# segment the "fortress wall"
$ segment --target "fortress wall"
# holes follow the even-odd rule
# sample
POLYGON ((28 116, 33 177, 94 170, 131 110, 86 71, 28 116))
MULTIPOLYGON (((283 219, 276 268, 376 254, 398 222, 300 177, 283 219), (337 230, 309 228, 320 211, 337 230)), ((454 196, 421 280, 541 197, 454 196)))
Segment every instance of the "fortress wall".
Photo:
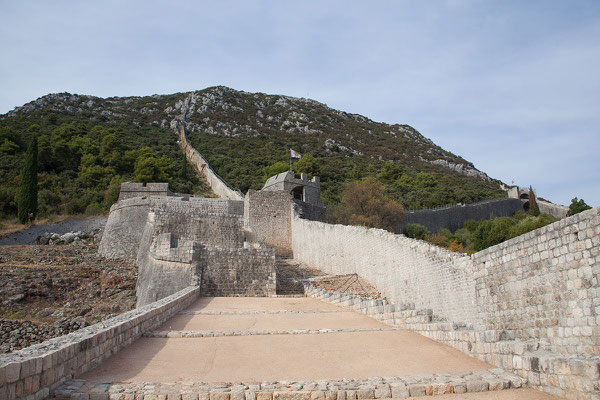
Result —
POLYGON ((551 203, 538 199, 537 202, 540 212, 549 214, 557 218, 561 218, 561 219, 566 217, 569 210, 569 207, 564 206, 551 203))
POLYGON ((205 177, 214 193, 221 198, 232 200, 243 200, 244 196, 239 190, 235 190, 225 183, 212 169, 208 163, 199 152, 194 149, 188 142, 183 128, 180 128, 180 145, 187 159, 201 175, 205 177))
POLYGON ((600 207, 572 216, 487 249, 473 255, 477 294, 477 307, 487 330, 507 329, 514 330, 516 337, 523 340, 537 340, 546 341, 554 353, 600 355, 600 207))
POLYGON ((69 334, 48 340, 13 353, 0 355, 0 398, 27 398, 44 399, 50 397, 50 391, 66 380, 74 378, 95 368, 112 355, 135 341, 146 331, 155 329, 180 311, 186 308, 198 298, 199 287, 189 287, 168 297, 144 307, 127 312, 69 334))
POLYGON ((168 197, 140 197, 121 200, 112 206, 99 247, 99 254, 108 258, 121 258, 136 259, 149 210, 156 209, 159 215, 164 215, 171 213, 178 216, 180 224, 174 224, 174 232, 181 236, 195 234, 199 237, 207 238, 209 243, 235 243, 235 247, 241 247, 243 243, 242 225, 241 219, 243 212, 243 202, 219 199, 168 197), (200 218, 204 216, 205 222, 195 224, 191 221, 200 218), (229 226, 228 232, 222 232, 218 225, 229 226))
POLYGON ((435 232, 443 228, 448 229, 453 232, 462 227, 466 221, 471 219, 476 220, 481 220, 488 219, 492 216, 497 217, 511 216, 517 211, 523 211, 523 202, 516 198, 489 200, 470 204, 449 206, 443 208, 412 211, 407 211, 404 219, 398 227, 397 232, 402 232, 404 228, 407 224, 419 224, 428 228, 431 232, 435 232))
POLYGON ((453 321, 468 324, 476 324, 478 316, 475 298, 475 284, 472 261, 468 256, 453 253, 421 241, 414 240, 377 229, 329 224, 301 219, 296 216, 292 220, 292 246, 294 258, 309 265, 317 267, 330 274, 341 274, 356 273, 373 283, 391 302, 400 305, 413 305, 419 309, 432 309, 435 314, 453 321))
POLYGON ((166 233, 172 233, 177 238, 184 238, 207 246, 228 248, 232 247, 236 248, 243 247, 244 240, 243 221, 242 216, 221 214, 206 214, 200 209, 187 202, 178 202, 180 203, 162 204, 152 208, 153 216, 154 235, 166 233), (179 206, 174 208, 174 204, 179 206))
POLYGON ((139 245, 146 221, 147 216, 150 206, 150 199, 139 197, 120 201, 112 206, 110 212, 99 247, 99 255, 112 259, 117 258, 135 259, 138 251, 139 245))
POLYGON ((181 239, 170 233, 155 234, 155 226, 153 222, 153 213, 150 213, 143 235, 137 257, 138 277, 136 284, 136 290, 137 298, 136 307, 141 307, 171 295, 189 286, 194 286, 198 284, 201 270, 197 261, 200 245, 188 240, 181 239))
POLYGON ((127 182, 123 182, 121 186, 118 200, 122 200, 136 197, 151 196, 168 196, 172 194, 169 190, 168 183, 149 183, 127 182))
POLYGON ((275 254, 272 249, 254 249, 248 248, 230 249, 203 248, 200 252, 200 262, 202 270, 201 285, 201 292, 203 296, 271 296, 276 294, 275 254))
POLYGON ((597 398, 600 390, 600 208, 594 208, 497 245, 468 257, 457 256, 445 258, 442 251, 415 240, 393 235, 379 230, 326 224, 293 218, 292 223, 294 258, 332 273, 357 273, 372 282, 392 304, 376 307, 371 300, 359 301, 351 296, 321 290, 318 298, 348 305, 390 324, 412 330, 484 361, 516 373, 528 380, 528 386, 570 399, 597 398), (446 301, 454 306, 438 306, 437 301, 446 301), (409 298, 414 298, 415 307, 405 304, 409 298), (461 324, 471 317, 472 326, 461 324), (474 300, 461 303, 466 297, 474 300))
POLYGON ((254 242, 258 242, 263 244, 270 248, 276 249, 277 253, 286 255, 291 254, 291 239, 292 235, 291 228, 292 194, 281 191, 259 191, 249 190, 246 195, 245 204, 245 213, 244 217, 246 226, 251 232, 249 239, 254 242))

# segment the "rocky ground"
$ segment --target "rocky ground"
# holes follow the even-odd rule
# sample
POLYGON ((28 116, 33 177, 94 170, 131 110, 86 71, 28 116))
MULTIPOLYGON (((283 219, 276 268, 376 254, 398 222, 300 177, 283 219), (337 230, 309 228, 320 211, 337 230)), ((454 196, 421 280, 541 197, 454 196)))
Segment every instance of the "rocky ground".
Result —
POLYGON ((316 279, 312 281, 313 286, 324 289, 342 293, 357 295, 374 299, 378 299, 381 298, 381 293, 368 281, 360 277, 356 274, 348 274, 342 275, 328 276, 316 279))
POLYGON ((37 244, 40 237, 47 233, 55 233, 59 235, 63 235, 67 233, 80 231, 83 232, 91 232, 95 230, 102 230, 106 223, 108 217, 102 216, 97 217, 83 218, 70 218, 66 220, 50 224, 33 224, 25 229, 17 232, 0 236, 0 245, 30 245, 37 244))
MULTIPOLYGON (((14 351, 75 330, 131 309, 135 307, 135 285, 137 277, 137 269, 134 262, 122 260, 107 260, 97 255, 97 245, 99 241, 99 231, 95 229, 87 233, 74 233, 67 235, 67 243, 58 236, 46 235, 49 244, 0 246, 0 352, 4 353, 14 351)), ((40 240, 46 242, 42 233, 40 240)))

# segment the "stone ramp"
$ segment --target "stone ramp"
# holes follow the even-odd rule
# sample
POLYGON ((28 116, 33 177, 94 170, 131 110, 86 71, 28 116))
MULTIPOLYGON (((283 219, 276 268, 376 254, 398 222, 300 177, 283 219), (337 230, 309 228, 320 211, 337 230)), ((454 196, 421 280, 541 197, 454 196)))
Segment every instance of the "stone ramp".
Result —
POLYGON ((99 399, 139 399, 180 398, 219 400, 283 400, 287 398, 343 400, 394 397, 398 398, 447 393, 478 392, 522 387, 524 380, 410 331, 390 327, 358 313, 310 298, 201 298, 187 309, 109 359, 97 368, 57 388, 54 393, 56 398, 99 399))

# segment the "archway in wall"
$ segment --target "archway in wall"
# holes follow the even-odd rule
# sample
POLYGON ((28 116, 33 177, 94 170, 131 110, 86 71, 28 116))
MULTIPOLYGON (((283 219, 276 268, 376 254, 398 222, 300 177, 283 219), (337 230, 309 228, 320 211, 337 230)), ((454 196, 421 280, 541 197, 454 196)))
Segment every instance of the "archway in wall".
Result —
POLYGON ((527 201, 523 203, 523 207, 524 211, 528 212, 530 209, 530 203, 531 202, 527 201))
POLYGON ((529 195, 526 193, 522 193, 524 194, 521 194, 519 198, 522 200, 529 200, 529 195))
POLYGON ((298 199, 299 200, 304 201, 304 187, 302 186, 297 186, 291 190, 291 194, 293 195, 294 199, 298 199))

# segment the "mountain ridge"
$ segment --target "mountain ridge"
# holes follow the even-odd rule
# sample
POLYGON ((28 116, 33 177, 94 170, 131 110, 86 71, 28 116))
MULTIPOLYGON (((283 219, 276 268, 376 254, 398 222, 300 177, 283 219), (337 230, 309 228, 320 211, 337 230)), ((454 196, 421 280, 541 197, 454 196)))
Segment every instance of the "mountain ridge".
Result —
MULTIPOLYGON (((85 126, 81 128, 80 139, 87 138, 95 125, 113 131, 127 149, 140 149, 135 138, 152 143, 156 156, 174 157, 179 164, 180 157, 174 155, 178 126, 184 127, 192 146, 198 150, 225 181, 242 192, 262 187, 266 174, 288 166, 290 148, 315 158, 314 172, 322 177, 323 199, 326 204, 337 204, 341 201, 345 182, 375 175, 385 183, 388 195, 409 208, 415 208, 481 200, 506 196, 499 188, 500 183, 475 168, 471 162, 443 149, 410 125, 376 122, 362 115, 334 109, 316 100, 289 96, 240 91, 223 86, 214 86, 205 89, 164 95, 113 97, 102 98, 97 96, 65 93, 52 93, 22 105, 0 116, 0 144, 5 139, 16 143, 7 145, 16 153, 23 151, 28 124, 38 124, 54 155, 53 132, 65 124, 85 126), (168 156, 163 147, 167 142, 170 149, 168 156)), ((81 176, 82 168, 79 164, 83 150, 71 167, 72 175, 81 176)), ((116 173, 123 179, 131 177, 133 170, 132 166, 116 173)), ((92 152, 100 166, 108 168, 98 151, 92 152)), ((101 147, 102 136, 93 139, 101 147)))

